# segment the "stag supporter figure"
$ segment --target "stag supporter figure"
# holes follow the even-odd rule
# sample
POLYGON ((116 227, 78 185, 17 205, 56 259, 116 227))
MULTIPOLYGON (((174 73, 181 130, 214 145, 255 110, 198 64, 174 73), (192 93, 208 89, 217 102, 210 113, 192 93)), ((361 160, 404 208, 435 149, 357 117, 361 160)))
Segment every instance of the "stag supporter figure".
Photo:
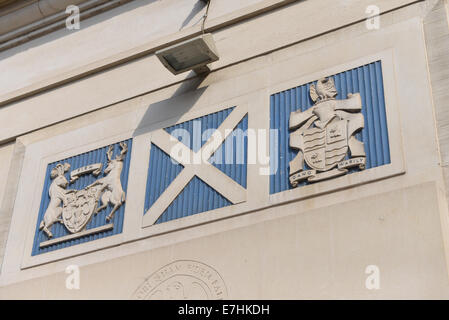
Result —
POLYGON ((88 188, 98 185, 103 185, 100 192, 104 192, 101 196, 101 206, 96 208, 95 213, 97 213, 106 208, 110 204, 114 206, 110 214, 106 217, 106 221, 111 221, 115 213, 125 201, 126 195, 122 187, 120 178, 123 167, 123 160, 128 149, 126 143, 120 142, 121 151, 120 155, 117 155, 115 159, 112 159, 113 153, 113 146, 110 146, 107 152, 108 164, 104 172, 106 176, 96 181, 87 187, 88 188))

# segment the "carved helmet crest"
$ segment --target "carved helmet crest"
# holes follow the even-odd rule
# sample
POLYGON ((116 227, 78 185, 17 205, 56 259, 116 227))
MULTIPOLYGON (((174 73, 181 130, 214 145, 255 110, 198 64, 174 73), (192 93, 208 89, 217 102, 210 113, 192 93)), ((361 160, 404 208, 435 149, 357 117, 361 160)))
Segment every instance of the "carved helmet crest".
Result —
POLYGON ((318 79, 317 85, 312 84, 310 88, 310 95, 312 100, 316 103, 327 100, 334 99, 338 94, 338 92, 335 86, 333 78, 323 78, 319 80, 318 79))

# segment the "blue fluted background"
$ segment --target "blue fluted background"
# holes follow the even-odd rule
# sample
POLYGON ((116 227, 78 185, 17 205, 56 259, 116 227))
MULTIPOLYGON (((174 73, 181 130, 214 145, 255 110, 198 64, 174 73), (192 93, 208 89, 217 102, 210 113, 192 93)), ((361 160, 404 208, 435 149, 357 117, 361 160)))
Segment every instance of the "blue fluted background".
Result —
MULTIPOLYGON (((111 204, 96 215, 93 215, 91 221, 87 224, 86 229, 92 229, 106 224, 113 223, 114 227, 112 230, 67 241, 40 249, 38 244, 49 239, 39 228, 40 224, 50 201, 49 192, 49 188, 52 182, 50 175, 51 170, 58 164, 70 163, 71 168, 65 175, 68 181, 70 181, 69 173, 73 170, 94 163, 103 163, 103 171, 107 165, 107 157, 106 153, 109 146, 104 147, 94 150, 72 157, 48 164, 46 172, 44 185, 36 228, 32 252, 32 255, 35 255, 60 249, 114 235, 122 232, 126 202, 117 210, 111 222, 106 222, 106 217, 112 210, 111 204)), ((122 187, 125 193, 127 189, 129 168, 132 148, 132 139, 122 141, 127 143, 128 147, 121 176, 122 187)), ((79 190, 84 188, 98 179, 105 176, 102 172, 97 178, 91 174, 82 176, 72 184, 66 188, 79 190)), ((50 228, 54 239, 70 234, 63 224, 56 223, 50 228)), ((113 158, 120 153, 119 142, 114 145, 113 158)))
MULTIPOLYGON (((339 94, 336 99, 346 99, 348 93, 360 93, 362 100, 362 111, 365 121, 365 128, 355 136, 364 143, 367 159, 366 169, 370 169, 390 163, 390 154, 386 116, 381 60, 332 76, 339 94)), ((277 137, 273 134, 270 138, 270 162, 272 175, 270 177, 270 194, 281 192, 292 188, 289 182, 289 163, 296 155, 297 151, 289 147, 289 121, 290 113, 297 110, 304 111, 314 105, 309 93, 310 85, 317 82, 313 82, 271 95, 270 100, 270 128, 278 131, 277 137)), ((300 186, 307 185, 304 181, 300 186)), ((353 169, 349 172, 358 171, 353 169)))

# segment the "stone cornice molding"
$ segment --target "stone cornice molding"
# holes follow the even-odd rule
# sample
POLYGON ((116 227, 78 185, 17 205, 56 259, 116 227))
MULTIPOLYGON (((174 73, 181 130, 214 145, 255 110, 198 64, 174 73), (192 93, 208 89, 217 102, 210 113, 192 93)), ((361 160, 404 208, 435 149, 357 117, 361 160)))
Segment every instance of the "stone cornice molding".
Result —
POLYGON ((65 11, 67 6, 72 5, 77 5, 80 9, 80 19, 82 20, 93 16, 133 0, 38 0, 29 2, 20 2, 14 3, 15 7, 9 12, 3 15, 0 14, 0 51, 8 49, 16 46, 59 29, 65 27, 65 21, 68 15, 65 11))

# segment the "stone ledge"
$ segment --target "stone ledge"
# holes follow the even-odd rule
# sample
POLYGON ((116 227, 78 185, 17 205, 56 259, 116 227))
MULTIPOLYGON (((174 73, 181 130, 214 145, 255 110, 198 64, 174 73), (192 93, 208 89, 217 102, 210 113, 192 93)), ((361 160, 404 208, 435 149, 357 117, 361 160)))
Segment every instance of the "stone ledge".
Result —
POLYGON ((51 0, 41 0, 36 2, 31 3, 0 17, 0 51, 9 49, 57 30, 65 27, 65 20, 68 15, 65 11, 66 6, 71 5, 78 5, 80 9, 80 20, 86 19, 134 0, 114 0, 110 1, 106 0, 65 0, 58 3, 58 8, 51 7, 51 4, 40 4, 51 0), (51 9, 45 10, 46 6, 51 9))

